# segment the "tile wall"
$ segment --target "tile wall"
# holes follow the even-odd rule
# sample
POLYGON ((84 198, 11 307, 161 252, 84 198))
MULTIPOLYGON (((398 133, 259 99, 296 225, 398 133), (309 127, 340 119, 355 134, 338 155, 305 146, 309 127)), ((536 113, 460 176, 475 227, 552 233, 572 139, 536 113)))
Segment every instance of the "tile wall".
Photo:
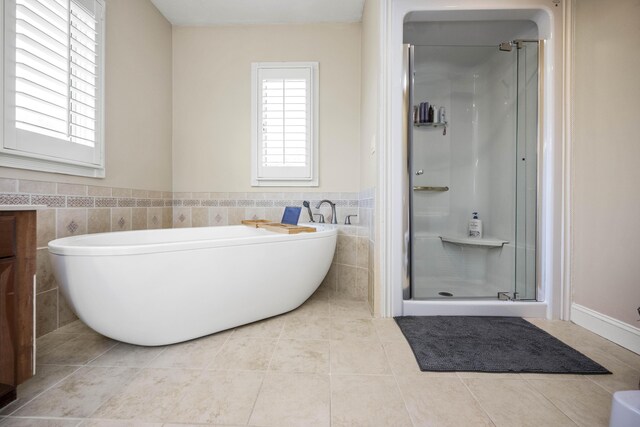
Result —
POLYGON ((32 205, 45 206, 37 211, 36 335, 41 336, 77 319, 59 292, 58 286, 52 272, 47 249, 48 242, 56 238, 92 233, 154 228, 172 228, 172 197, 170 192, 151 191, 37 181, 0 178, 0 205, 32 205))
MULTIPOLYGON (((37 336, 42 336, 77 319, 60 293, 52 272, 47 251, 48 242, 56 238, 91 233, 148 229, 230 225, 239 224, 242 219, 262 218, 279 221, 285 206, 301 206, 303 200, 309 200, 314 207, 320 199, 329 199, 336 203, 339 233, 335 257, 330 271, 322 285, 335 292, 355 300, 371 300, 372 278, 371 272, 373 245, 372 192, 352 193, 294 193, 290 192, 230 193, 205 193, 165 192, 0 178, 0 205, 35 205, 46 206, 37 212, 37 248, 36 329, 37 336), (352 226, 343 225, 346 215, 360 215, 352 218, 352 226)), ((326 204, 319 210, 312 211, 324 213, 327 222, 331 222, 331 210, 326 204)), ((308 215, 304 209, 300 221, 308 222, 308 215)))

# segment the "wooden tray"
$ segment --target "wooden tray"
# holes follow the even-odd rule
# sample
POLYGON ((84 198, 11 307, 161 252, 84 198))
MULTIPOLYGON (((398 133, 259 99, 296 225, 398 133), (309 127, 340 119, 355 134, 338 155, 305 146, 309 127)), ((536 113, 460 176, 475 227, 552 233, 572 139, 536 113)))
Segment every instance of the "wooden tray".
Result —
POLYGON ((241 223, 250 227, 261 228, 271 231, 287 234, 296 234, 304 232, 314 232, 317 230, 312 227, 301 226, 297 225, 285 224, 258 219, 259 220, 242 220, 241 223))
POLYGON ((316 232, 316 229, 312 227, 278 223, 269 223, 267 224, 258 224, 256 228, 263 228, 267 230, 281 233, 290 234, 298 234, 304 232, 316 232))
POLYGON ((272 221, 261 219, 257 219, 255 220, 242 220, 241 223, 248 226, 255 228, 259 228, 259 225, 266 224, 271 224, 274 222, 272 221))

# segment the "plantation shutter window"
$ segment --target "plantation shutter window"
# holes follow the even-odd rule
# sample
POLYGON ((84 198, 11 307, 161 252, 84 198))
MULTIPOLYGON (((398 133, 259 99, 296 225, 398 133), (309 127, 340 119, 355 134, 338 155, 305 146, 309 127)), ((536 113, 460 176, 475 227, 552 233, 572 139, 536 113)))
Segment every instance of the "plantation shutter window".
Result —
POLYGON ((5 52, 4 83, 5 87, 4 122, 4 140, 2 152, 2 164, 19 167, 11 163, 23 157, 37 159, 34 168, 43 170, 92 176, 104 176, 103 133, 103 68, 104 6, 100 0, 5 0, 5 52), (68 166, 55 166, 58 162, 68 166))
POLYGON ((253 79, 252 87, 253 95, 252 115, 253 145, 253 185, 301 185, 312 186, 317 184, 317 63, 262 63, 253 65, 252 75, 253 79))

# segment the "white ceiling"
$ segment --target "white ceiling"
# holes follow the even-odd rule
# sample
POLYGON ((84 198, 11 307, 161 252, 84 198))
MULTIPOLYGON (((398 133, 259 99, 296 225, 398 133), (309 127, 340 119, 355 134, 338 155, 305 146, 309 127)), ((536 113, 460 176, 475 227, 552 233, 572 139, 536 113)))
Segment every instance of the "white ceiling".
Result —
POLYGON ((194 26, 244 24, 310 23, 331 22, 361 22, 364 0, 150 0, 167 19, 171 24, 179 26, 194 26))

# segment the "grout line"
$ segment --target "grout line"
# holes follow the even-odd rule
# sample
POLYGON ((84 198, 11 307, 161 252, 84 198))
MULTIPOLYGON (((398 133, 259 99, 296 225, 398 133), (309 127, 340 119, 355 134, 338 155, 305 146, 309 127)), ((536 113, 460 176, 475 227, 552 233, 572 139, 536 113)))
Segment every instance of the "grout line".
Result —
POLYGON ((577 426, 579 425, 577 421, 574 420, 559 407, 549 398, 543 393, 539 391, 534 387, 533 386, 529 379, 524 378, 524 380, 529 388, 535 393, 536 393, 548 402, 559 411, 563 415, 577 426))
MULTIPOLYGON (((473 392, 466 382, 464 378, 460 377, 456 371, 456 375, 458 378, 463 384, 477 404, 494 426, 497 426, 497 421, 493 419, 489 413, 482 404, 479 399, 473 392)), ((468 379, 472 379, 474 378, 470 378, 468 379)))
POLYGON ((259 398, 266 379, 268 374, 269 374, 272 361, 277 350, 282 336, 284 331, 284 327, 287 319, 283 319, 283 320, 274 349, 269 360, 266 371, 265 371, 253 404, 247 420, 248 425, 254 412, 257 402, 259 398))
POLYGON ((23 404, 19 406, 14 410, 5 416, 10 416, 26 406, 45 393, 50 390, 54 388, 72 375, 79 371, 83 366, 69 365, 62 365, 60 366, 76 367, 76 369, 71 372, 67 375, 62 378, 40 392, 34 395, 33 397, 23 404))

